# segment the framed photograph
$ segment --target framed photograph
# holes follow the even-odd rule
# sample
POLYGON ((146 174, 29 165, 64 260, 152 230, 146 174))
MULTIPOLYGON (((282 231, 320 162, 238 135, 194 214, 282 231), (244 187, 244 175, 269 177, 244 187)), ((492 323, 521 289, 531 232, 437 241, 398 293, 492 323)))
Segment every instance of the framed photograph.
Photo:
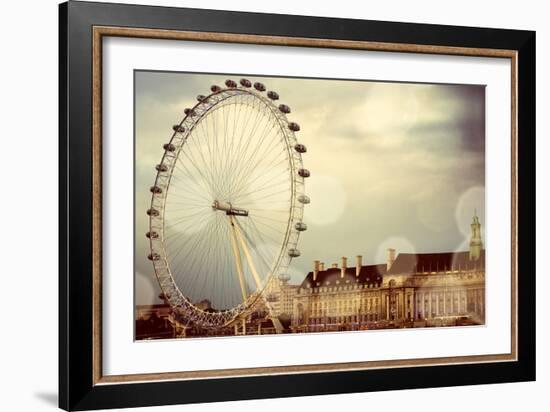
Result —
POLYGON ((82 2, 60 4, 60 408, 80 410, 535 380, 535 32, 524 31, 82 2))

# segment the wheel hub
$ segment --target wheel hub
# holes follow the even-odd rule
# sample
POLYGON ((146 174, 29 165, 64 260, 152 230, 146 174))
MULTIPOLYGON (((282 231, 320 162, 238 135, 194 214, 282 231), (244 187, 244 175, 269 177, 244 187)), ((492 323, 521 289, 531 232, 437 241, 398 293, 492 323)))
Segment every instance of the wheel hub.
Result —
POLYGON ((234 206, 229 202, 221 202, 215 199, 211 207, 215 210, 226 211, 224 212, 228 215, 241 216, 248 216, 249 213, 248 210, 240 208, 234 206))

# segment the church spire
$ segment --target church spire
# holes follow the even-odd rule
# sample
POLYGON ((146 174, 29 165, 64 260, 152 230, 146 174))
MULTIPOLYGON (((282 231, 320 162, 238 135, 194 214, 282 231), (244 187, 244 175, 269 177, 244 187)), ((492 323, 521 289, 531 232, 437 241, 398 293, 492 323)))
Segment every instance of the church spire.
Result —
POLYGON ((477 215, 477 211, 475 208, 473 218, 471 225, 471 235, 470 244, 469 259, 472 261, 478 260, 480 258, 482 246, 481 233, 481 226, 477 215))

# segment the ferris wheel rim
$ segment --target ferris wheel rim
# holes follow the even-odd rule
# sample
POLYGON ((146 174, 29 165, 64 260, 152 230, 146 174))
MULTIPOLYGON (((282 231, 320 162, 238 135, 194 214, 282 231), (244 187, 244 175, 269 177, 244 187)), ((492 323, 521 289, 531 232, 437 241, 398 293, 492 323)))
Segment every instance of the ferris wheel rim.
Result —
POLYGON ((231 308, 214 312, 203 310, 185 296, 175 280, 168 261, 164 242, 166 202, 174 170, 174 165, 192 132, 208 114, 230 99, 245 95, 261 102, 276 120, 284 138, 284 145, 287 152, 291 179, 291 199, 285 237, 280 249, 274 268, 278 271, 287 269, 293 256, 289 254, 289 243, 295 249, 300 233, 297 225, 302 223, 303 213, 303 204, 297 198, 303 195, 304 176, 296 172, 304 170, 301 153, 296 151, 297 140, 291 125, 296 123, 289 122, 286 116, 288 107, 282 104, 283 109, 278 108, 266 97, 245 87, 221 88, 202 98, 190 109, 186 109, 186 114, 178 125, 178 130, 174 125, 174 132, 168 144, 164 145, 165 150, 160 165, 165 165, 167 159, 173 161, 166 171, 157 169, 154 188, 166 187, 165 194, 152 192, 151 207, 149 217, 149 233, 161 232, 160 240, 150 237, 150 248, 154 269, 162 291, 171 305, 187 316, 194 322, 198 322, 207 327, 223 326, 229 323, 236 317, 254 305, 261 296, 270 279, 278 275, 274 271, 266 277, 262 289, 256 291, 240 304, 231 308), (296 189, 297 182, 300 182, 302 190, 299 194, 296 189))

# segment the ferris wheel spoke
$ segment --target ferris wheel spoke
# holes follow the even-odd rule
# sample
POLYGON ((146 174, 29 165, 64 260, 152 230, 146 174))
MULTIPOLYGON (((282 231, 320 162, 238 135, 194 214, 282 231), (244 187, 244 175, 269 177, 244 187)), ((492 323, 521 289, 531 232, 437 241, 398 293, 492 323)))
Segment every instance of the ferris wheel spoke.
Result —
POLYGON ((240 122, 243 109, 244 103, 240 103, 242 104, 235 104, 235 115, 233 119, 233 124, 231 136, 228 146, 228 151, 229 155, 228 157, 228 161, 232 159, 232 151, 234 150, 235 144, 234 146, 235 140, 235 135, 237 131, 237 126, 240 122))
MULTIPOLYGON (((234 273, 235 264, 233 255, 228 253, 223 253, 223 269, 229 272, 229 274, 223 277, 226 285, 228 285, 233 297, 233 299, 227 298, 229 299, 225 299, 230 302, 231 306, 242 301, 242 292, 239 283, 234 281, 238 275, 235 271, 234 273), (234 299, 235 296, 238 296, 238 301, 234 299)), ((224 247, 230 244, 231 240, 231 235, 229 226, 226 221, 224 223, 225 235, 223 239, 224 241, 224 247)), ((247 294, 249 294, 249 290, 247 288, 247 294)))
POLYGON ((193 160, 193 164, 200 165, 200 171, 207 179, 213 191, 216 189, 216 182, 214 177, 206 159, 208 158, 207 149, 205 144, 206 138, 200 124, 192 131, 194 132, 186 141, 187 149, 187 153, 193 160))
MULTIPOLYGON (((202 281, 203 285, 195 293, 204 298, 205 291, 209 290, 214 291, 222 291, 211 297, 219 302, 223 302, 220 307, 226 307, 227 295, 231 293, 231 290, 226 288, 220 289, 216 287, 219 275, 224 279, 223 272, 218 270, 219 266, 219 262, 224 260, 224 256, 228 252, 223 250, 225 245, 223 227, 220 226, 220 219, 217 217, 216 222, 215 229, 211 231, 205 243, 204 253, 196 256, 198 261, 213 262, 214 258, 216 261, 216 265, 209 265, 201 270, 200 272, 193 269, 190 271, 196 275, 192 280, 194 282, 202 281), (209 289, 209 285, 213 285, 214 289, 209 289), (216 276, 208 276, 209 272, 216 276)), ((229 266, 224 267, 229 268, 229 266)))
MULTIPOLYGON (((225 172, 226 153, 227 142, 226 144, 227 128, 228 127, 224 128, 223 141, 223 152, 224 156, 219 155, 219 169, 216 171, 214 171, 217 188, 217 196, 220 196, 225 190, 224 186, 225 172)), ((224 115, 224 118, 227 119, 227 115, 225 113, 226 107, 224 104, 220 109, 224 115)), ((215 136, 216 140, 220 139, 220 136, 215 136)), ((229 124, 229 122, 225 124, 229 124)))
MULTIPOLYGON (((208 184, 210 191, 213 192, 214 188, 214 184, 204 173, 197 165, 194 159, 191 158, 188 152, 189 151, 183 151, 183 150, 179 153, 183 153, 183 155, 194 167, 197 172, 208 184)), ((181 165, 183 165, 183 161, 180 156, 179 158, 178 156, 178 163, 179 161, 181 165)))
POLYGON ((209 183, 212 190, 216 187, 216 182, 214 177, 210 168, 205 167, 201 168, 197 166, 197 163, 201 164, 205 164, 207 163, 202 150, 200 146, 204 143, 198 137, 190 140, 190 142, 188 138, 188 150, 184 154, 189 158, 193 157, 192 163, 195 167, 201 176, 203 176, 209 183), (195 154, 198 157, 195 160, 195 154))
MULTIPOLYGON (((274 242, 278 241, 277 240, 273 240, 271 239, 267 236, 262 235, 262 234, 256 225, 254 221, 250 221, 250 225, 249 226, 250 230, 248 232, 250 236, 252 236, 257 239, 257 241, 253 243, 258 244, 269 244, 265 239, 266 237, 274 242)), ((259 248, 257 248, 257 252, 258 254, 261 258, 265 262, 267 271, 271 271, 271 265, 269 264, 259 248)))
MULTIPOLYGON (((288 182, 289 172, 285 168, 280 171, 278 175, 272 176, 262 173, 256 173, 255 175, 246 177, 243 176, 242 181, 237 187, 234 192, 236 197, 239 197, 243 191, 255 185, 259 186, 263 186, 262 179, 267 179, 271 184, 276 176, 286 180, 283 181, 288 182)), ((277 163, 271 163, 263 166, 262 170, 271 168, 274 170, 285 163, 285 158, 277 163)), ((255 166, 259 167, 259 164, 255 166)))
POLYGON ((227 159, 226 155, 227 151, 227 144, 229 131, 228 130, 231 123, 229 119, 230 115, 231 109, 233 105, 222 106, 222 112, 224 116, 224 124, 225 126, 223 132, 223 142, 222 151, 220 157, 220 175, 225 176, 226 165, 227 159))
POLYGON ((210 248, 211 254, 207 258, 209 262, 214 262, 213 269, 214 276, 210 276, 211 280, 211 290, 215 291, 220 290, 222 291, 220 301, 223 309, 227 307, 227 299, 225 291, 228 290, 222 268, 220 268, 220 262, 223 257, 223 252, 226 245, 224 242, 226 241, 225 234, 225 227, 220 225, 220 219, 225 217, 218 215, 217 220, 217 227, 218 229, 217 234, 214 238, 212 247, 210 248))
POLYGON ((216 129, 216 135, 214 136, 216 165, 216 169, 214 172, 217 177, 217 189, 216 196, 219 197, 223 195, 223 181, 224 161, 225 155, 224 157, 226 143, 225 142, 225 136, 227 133, 227 109, 226 105, 222 105, 217 111, 214 118, 219 117, 219 121, 221 125, 220 129, 216 129))
MULTIPOLYGON (((191 173, 185 164, 178 158, 178 159, 174 165, 174 168, 178 171, 183 172, 185 176, 189 178, 192 183, 196 180, 197 176, 192 174, 191 173)), ((195 189, 194 188, 190 190, 196 195, 203 198, 207 199, 206 197, 195 189)), ((186 190, 182 192, 185 193, 193 186, 189 185, 189 188, 186 190)), ((185 181, 184 179, 177 177, 175 178, 180 180, 181 181, 185 181)), ((171 178, 172 180, 175 176, 176 175, 172 174, 171 178)), ((212 190, 210 187, 210 191, 212 192, 212 190)))
POLYGON ((259 220, 265 220, 270 221, 274 223, 286 224, 288 221, 287 219, 283 220, 284 219, 277 219, 270 217, 262 215, 256 215, 255 217, 254 215, 252 220, 255 222, 259 220))
MULTIPOLYGON (((263 152, 262 154, 257 154, 257 158, 256 162, 251 162, 251 164, 244 170, 243 174, 244 176, 248 176, 248 174, 257 169, 263 162, 264 166, 265 164, 264 169, 267 169, 269 164, 267 161, 269 158, 264 156, 263 152)), ((260 177, 264 175, 260 174, 259 174, 260 177)))
MULTIPOLYGON (((186 220, 192 219, 199 216, 204 216, 203 220, 209 218, 208 214, 204 213, 204 211, 199 211, 187 215, 181 216, 181 215, 178 217, 174 219, 170 219, 165 226, 165 227, 169 229, 173 227, 177 226, 181 227, 181 224, 186 220)), ((197 223, 196 220, 195 223, 197 223)))
POLYGON ((212 157, 213 170, 216 176, 219 172, 219 154, 218 156, 219 149, 218 144, 219 146, 218 135, 218 127, 217 127, 220 110, 219 108, 215 108, 212 113, 210 118, 212 120, 206 124, 212 123, 212 136, 213 134, 212 151, 213 154, 212 157))
MULTIPOLYGON (((269 257, 264 256, 261 252, 262 251, 258 251, 258 256, 259 254, 260 258, 264 264, 264 267, 265 265, 267 271, 271 271, 271 266, 268 260, 269 257)), ((259 234, 259 232, 255 224, 254 226, 253 230, 257 233, 259 234)))
POLYGON ((179 184, 175 182, 171 188, 170 192, 167 197, 167 203, 174 202, 187 202, 186 204, 193 205, 197 205, 204 206, 212 204, 210 200, 206 195, 200 193, 198 188, 193 188, 189 185, 179 184))
MULTIPOLYGON (((226 197, 225 186, 224 181, 227 177, 225 173, 225 168, 226 170, 225 164, 227 160, 227 146, 226 137, 227 131, 224 131, 222 140, 221 141, 221 145, 218 147, 222 150, 219 153, 219 169, 218 176, 220 180, 220 189, 219 196, 226 197)), ((227 111, 231 108, 226 108, 227 111)), ((224 113, 225 117, 228 114, 224 113)))
MULTIPOLYGON (((239 172, 239 176, 237 179, 236 177, 237 187, 234 192, 240 192, 244 188, 250 185, 250 181, 260 178, 270 178, 259 171, 262 170, 267 170, 265 159, 260 158, 256 162, 252 162, 252 155, 251 157, 250 164, 248 165, 239 172), (263 163, 263 167, 260 169, 259 168, 263 163)), ((277 170, 274 167, 273 170, 277 170)))
POLYGON ((223 163, 224 143, 224 137, 227 131, 226 110, 227 109, 226 105, 222 103, 218 108, 215 114, 214 120, 216 123, 216 134, 215 139, 216 147, 218 175, 221 173, 223 163))
MULTIPOLYGON (((280 209, 257 208, 252 208, 248 207, 247 209, 251 212, 264 213, 268 212, 271 213, 276 213, 288 215, 288 211, 289 207, 287 207, 280 209)), ((289 200, 284 200, 286 201, 282 201, 270 202, 270 205, 278 204, 282 204, 286 206, 290 206, 290 204, 289 200)), ((242 205, 245 206, 247 205, 242 205)))
POLYGON ((219 148, 219 143, 217 133, 215 129, 216 121, 215 119, 219 116, 219 109, 214 115, 213 127, 213 131, 212 140, 213 138, 212 147, 212 157, 211 159, 212 167, 211 167, 214 178, 215 176, 216 188, 217 188, 216 197, 220 197, 223 192, 223 185, 220 180, 223 175, 221 167, 221 158, 218 152, 219 148))
POLYGON ((239 240, 241 244, 243 251, 247 261, 248 266, 252 274, 254 280, 256 284, 256 288, 259 290, 262 286, 261 278, 259 273, 254 262, 245 238, 238 224, 234 223, 236 219, 232 216, 230 216, 233 222, 233 226, 235 230, 236 236, 239 240))
MULTIPOLYGON (((202 296, 206 297, 206 293, 209 277, 205 267, 200 263, 205 262, 211 262, 208 258, 211 250, 210 246, 213 240, 214 224, 209 231, 205 236, 206 241, 203 245, 202 250, 196 255, 196 259, 193 265, 190 267, 191 273, 196 273, 197 282, 198 288, 198 296, 202 296)), ((210 270, 210 264, 206 267, 210 270)))
MULTIPOLYGON (((186 194, 182 194, 175 190, 171 190, 171 192, 167 197, 167 205, 170 204, 184 203, 190 206, 200 206, 205 207, 211 203, 208 198, 192 191, 186 194)), ((176 184, 172 189, 182 189, 179 191, 185 191, 186 186, 182 185, 181 188, 176 184)))
MULTIPOLYGON (((184 255, 182 257, 182 251, 184 254, 190 250, 196 250, 196 248, 202 241, 203 238, 197 235, 198 236, 192 236, 188 238, 180 244, 178 243, 175 254, 172 256, 168 255, 167 258, 170 264, 174 271, 174 278, 179 279, 182 274, 191 275, 186 270, 182 270, 187 262, 184 255)), ((173 240, 171 243, 172 244, 176 243, 173 240)))
POLYGON ((234 256, 234 261, 242 294, 243 302, 247 300, 248 295, 241 256, 241 253, 239 247, 239 241, 236 228, 235 226, 234 217, 230 215, 231 235, 231 243, 234 256))
MULTIPOLYGON (((258 147, 258 151, 256 154, 257 160, 260 160, 264 162, 270 159, 271 156, 278 156, 281 152, 286 154, 286 149, 278 147, 280 142, 276 138, 276 132, 281 129, 279 125, 274 125, 274 127, 268 131, 266 135, 262 144, 258 147)), ((256 163, 253 162, 252 165, 249 165, 249 169, 252 169, 256 167, 256 163)))
POLYGON ((249 138, 253 136, 259 136, 255 146, 253 144, 249 149, 249 153, 242 163, 240 163, 241 167, 241 172, 237 171, 234 177, 238 178, 242 176, 242 169, 245 169, 252 156, 257 155, 257 152, 263 143, 266 137, 269 133, 275 126, 271 122, 265 121, 260 133, 257 135, 258 128, 262 127, 261 126, 261 122, 257 121, 254 127, 250 133, 249 138))
POLYGON ((277 242, 282 234, 284 233, 282 232, 281 232, 277 229, 264 223, 260 222, 253 222, 254 230, 258 231, 258 233, 260 233, 259 229, 256 223, 260 224, 262 227, 266 227, 271 229, 275 232, 273 235, 269 234, 268 233, 264 228, 262 233, 261 234, 261 240, 265 243, 266 239, 271 241, 272 242, 277 242))
POLYGON ((166 201, 166 209, 173 210, 177 212, 189 210, 193 211, 198 209, 205 210, 206 208, 205 203, 197 203, 192 201, 188 201, 184 197, 185 201, 177 200, 166 201))
MULTIPOLYGON (((192 227, 198 225, 202 225, 206 226, 207 222, 210 218, 206 216, 200 219, 184 219, 191 223, 187 226, 183 226, 181 222, 177 226, 166 225, 165 230, 166 234, 164 238, 165 242, 170 246, 174 241, 175 237, 180 238, 187 236, 189 241, 199 234, 196 232, 189 231, 192 227), (178 230, 173 229, 175 226, 178 230)), ((181 252, 181 248, 178 247, 177 253, 181 252)))
MULTIPOLYGON (((247 132, 252 122, 252 126, 251 133, 254 129, 254 126, 258 120, 261 115, 261 111, 257 110, 254 110, 256 106, 254 101, 250 102, 252 103, 247 104, 247 114, 245 123, 241 129, 239 138, 238 142, 235 146, 236 150, 236 153, 241 153, 242 145, 243 143, 247 143, 251 134, 247 132), (249 115, 250 111, 254 111, 256 112, 254 116, 249 115)), ((239 158, 238 157, 234 157, 233 161, 237 162, 239 158)), ((236 164, 231 165, 236 167, 236 164)))
POLYGON ((263 144, 267 136, 271 135, 269 132, 277 126, 273 125, 270 125, 267 121, 260 138, 258 140, 257 144, 250 149, 248 155, 242 163, 240 172, 239 169, 235 174, 235 178, 240 180, 242 178, 247 175, 250 170, 250 163, 253 157, 253 156, 257 156, 259 150, 263 144), (272 128, 268 128, 269 125, 272 128))
POLYGON ((251 192, 248 194, 252 194, 255 193, 256 197, 254 199, 256 202, 263 201, 272 197, 273 196, 281 194, 288 192, 288 189, 283 189, 275 191, 265 194, 265 192, 262 196, 258 196, 257 197, 258 193, 262 192, 260 190, 251 192))
POLYGON ((208 218, 205 216, 197 219, 185 217, 184 219, 179 218, 180 222, 174 223, 175 219, 171 219, 171 221, 166 223, 164 227, 164 239, 165 241, 169 240, 175 236, 182 235, 182 236, 194 234, 198 232, 189 230, 197 225, 202 225, 207 222, 208 218))
MULTIPOLYGON (((236 193, 235 197, 236 201, 241 198, 245 197, 252 194, 256 194, 276 187, 280 187, 286 181, 288 181, 288 177, 286 174, 282 174, 282 177, 274 183, 272 182, 268 186, 261 185, 257 185, 261 187, 261 188, 249 190, 248 192, 242 193, 242 191, 236 193)), ((249 183, 246 187, 251 187, 253 183, 257 181, 258 177, 257 177, 249 183)))
MULTIPOLYGON (((243 147, 241 144, 249 142, 255 131, 260 123, 258 121, 262 114, 260 110, 256 110, 256 114, 252 123, 252 126, 250 131, 247 130, 250 120, 251 116, 249 116, 246 126, 242 128, 240 137, 239 142, 237 146, 237 153, 241 156, 234 156, 234 160, 232 163, 232 170, 236 170, 233 174, 234 178, 238 183, 238 175, 239 167, 242 167, 241 163, 242 161, 243 155, 248 147, 248 144, 243 147)), ((230 186, 233 188, 236 182, 232 181, 230 186)))
MULTIPOLYGON (((243 128, 239 124, 241 117, 242 108, 246 105, 244 103, 238 105, 238 114, 234 118, 233 126, 232 129, 231 138, 227 146, 228 148, 226 156, 226 162, 224 172, 225 176, 227 176, 225 189, 227 194, 231 194, 231 183, 232 169, 234 162, 235 153, 237 145, 235 139, 235 135, 237 132, 237 128, 238 124, 242 134, 243 128)), ((237 111, 237 108, 234 109, 237 111)))
POLYGON ((172 248, 179 254, 186 245, 188 243, 200 235, 200 231, 195 230, 198 225, 203 229, 207 227, 211 220, 211 218, 207 217, 200 219, 186 219, 186 223, 181 223, 177 226, 177 230, 172 227, 167 227, 166 234, 164 238, 167 246, 171 247, 177 244, 177 247, 172 248), (184 243, 176 243, 179 239, 184 239, 184 243))
MULTIPOLYGON (((187 247, 185 252, 177 261, 180 263, 174 262, 174 267, 177 272, 177 277, 180 278, 183 274, 189 279, 194 279, 193 283, 195 288, 197 283, 196 280, 198 275, 195 269, 195 265, 198 261, 196 256, 200 254, 205 250, 201 247, 207 242, 208 236, 205 232, 201 236, 197 236, 194 242, 187 247), (194 255, 195 259, 190 258, 194 255)), ((189 290, 195 295, 196 290, 189 290)), ((210 229, 211 225, 207 228, 210 229)))
POLYGON ((200 131, 202 131, 203 136, 205 137, 204 140, 206 143, 207 150, 208 152, 208 156, 207 156, 209 160, 208 168, 212 171, 214 175, 216 175, 214 158, 213 155, 213 150, 210 145, 210 141, 209 122, 199 122, 198 127, 200 131))
POLYGON ((186 244, 190 242, 194 238, 190 234, 184 231, 179 232, 175 231, 172 233, 164 237, 164 240, 168 247, 174 244, 178 245, 175 256, 168 256, 173 259, 177 258, 177 254, 181 253, 184 249, 186 244), (179 241, 183 239, 183 243, 179 241))

